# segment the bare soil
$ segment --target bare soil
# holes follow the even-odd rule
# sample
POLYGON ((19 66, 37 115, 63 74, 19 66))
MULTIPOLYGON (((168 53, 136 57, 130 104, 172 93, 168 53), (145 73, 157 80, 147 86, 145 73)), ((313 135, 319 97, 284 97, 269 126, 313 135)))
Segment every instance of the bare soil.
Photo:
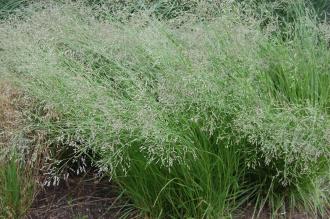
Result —
POLYGON ((60 185, 56 186, 45 187, 39 191, 32 206, 27 214, 26 219, 30 218, 37 219, 67 219, 71 218, 98 219, 114 219, 119 218, 121 210, 125 204, 123 204, 121 199, 118 198, 117 189, 115 185, 105 180, 101 181, 88 177, 81 177, 71 178, 69 181, 60 183, 60 185))

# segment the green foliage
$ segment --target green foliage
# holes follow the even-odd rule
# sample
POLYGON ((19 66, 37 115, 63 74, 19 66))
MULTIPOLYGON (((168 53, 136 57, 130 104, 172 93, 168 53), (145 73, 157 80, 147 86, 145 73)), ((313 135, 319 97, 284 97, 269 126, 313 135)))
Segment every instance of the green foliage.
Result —
MULTIPOLYGON (((219 142, 215 139, 209 138, 208 134, 200 130, 200 126, 194 123, 186 136, 192 140, 191 146, 196 152, 195 156, 188 156, 184 164, 175 164, 169 169, 148 161, 138 148, 139 145, 133 146, 128 153, 132 160, 131 165, 127 173, 116 176, 116 180, 133 202, 134 205, 144 214, 148 215, 152 218, 220 218, 229 216, 239 205, 238 198, 244 195, 245 189, 239 182, 240 177, 243 176, 245 168, 240 162, 240 148, 226 147, 226 144, 219 142)), ((122 172, 118 169, 117 174, 122 172)))
POLYGON ((29 168, 25 168, 14 154, 10 159, 1 161, 0 172, 0 218, 22 218, 30 206, 32 202, 34 193, 35 183, 31 177, 29 168))
POLYGON ((97 17, 102 20, 119 20, 123 22, 128 19, 132 18, 134 14, 145 13, 160 20, 172 20, 179 25, 183 23, 183 21, 177 19, 187 18, 187 14, 196 19, 202 20, 214 17, 220 12, 221 5, 221 1, 217 1, 211 2, 212 1, 190 0, 142 0, 138 1, 130 0, 85 0, 84 2, 90 7, 94 9, 96 16, 97 17))
MULTIPOLYGON (((323 214, 329 203, 329 156, 330 134, 329 106, 330 99, 329 78, 329 25, 316 19, 313 9, 307 10, 304 3, 294 4, 289 7, 296 13, 289 19, 279 19, 274 11, 268 11, 264 7, 246 4, 222 3, 217 14, 203 21, 199 18, 209 13, 207 5, 204 11, 195 10, 193 14, 184 8, 178 13, 166 13, 172 9, 169 5, 156 8, 166 19, 154 18, 147 9, 132 13, 130 6, 124 5, 119 11, 129 11, 130 16, 119 19, 99 19, 99 11, 89 8, 79 2, 73 3, 49 5, 41 3, 33 5, 37 9, 22 21, 12 20, 1 24, 0 59, 2 73, 16 81, 28 94, 39 100, 44 116, 27 114, 35 119, 29 128, 45 133, 52 151, 65 154, 51 159, 61 171, 49 171, 55 178, 67 176, 62 166, 79 162, 84 163, 86 157, 103 173, 111 176, 120 185, 135 207, 151 217, 168 218, 188 217, 197 218, 216 218, 229 216, 244 203, 251 202, 256 205, 256 212, 268 205, 274 214, 282 214, 287 208, 303 210, 315 215, 323 214)), ((84 171, 84 164, 78 164, 77 171, 84 171)))
MULTIPOLYGON (((255 4, 259 7, 269 9, 265 11, 258 11, 261 12, 272 13, 273 15, 278 16, 281 21, 286 22, 294 22, 306 11, 310 11, 310 10, 314 11, 314 16, 316 16, 322 20, 329 17, 330 9, 330 2, 326 0, 251 0, 250 3, 255 4)), ((240 2, 245 2, 244 0, 240 2)))
POLYGON ((11 14, 16 10, 20 9, 21 7, 26 5, 27 4, 27 0, 0 0, 0 19, 4 19, 5 18, 10 14, 11 14))

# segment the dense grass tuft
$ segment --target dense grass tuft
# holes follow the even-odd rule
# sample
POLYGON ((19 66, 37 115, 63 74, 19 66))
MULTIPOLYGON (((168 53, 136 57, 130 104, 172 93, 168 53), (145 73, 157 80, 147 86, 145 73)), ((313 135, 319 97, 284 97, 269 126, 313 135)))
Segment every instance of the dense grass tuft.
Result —
POLYGON ((239 180, 244 174, 245 167, 240 163, 240 158, 241 154, 239 148, 226 147, 225 143, 219 142, 215 139, 210 139, 207 133, 203 132, 197 124, 193 124, 191 129, 186 136, 192 140, 191 146, 196 152, 196 156, 186 157, 186 164, 175 164, 169 169, 149 162, 139 150, 137 145, 130 150, 129 155, 132 159, 130 168, 126 174, 116 175, 116 180, 131 199, 136 207, 144 214, 149 215, 153 218, 163 218, 167 217, 176 218, 220 218, 228 216, 240 205, 238 197, 244 196, 247 188, 240 184, 239 180))
POLYGON ((36 109, 26 113, 32 123, 26 128, 45 134, 54 168, 48 172, 57 181, 74 173, 64 171, 74 167, 77 173, 84 171, 86 160, 103 174, 112 177, 121 187, 134 206, 143 214, 155 218, 219 218, 234 216, 238 209, 248 203, 254 203, 256 216, 265 208, 269 208, 274 216, 288 213, 292 210, 305 211, 312 215, 325 215, 329 204, 330 124, 329 25, 317 17, 315 8, 303 1, 290 4, 286 11, 271 11, 264 4, 224 2, 214 6, 215 11, 210 11, 212 4, 203 5, 198 1, 188 7, 165 1, 154 11, 145 7, 137 7, 132 11, 130 5, 119 4, 120 9, 108 10, 107 6, 98 3, 91 7, 84 2, 70 3, 37 3, 29 5, 23 21, 11 16, 0 25, 0 68, 2 76, 12 79, 22 89, 40 103, 36 109), (278 15, 288 12, 288 17, 278 15))
POLYGON ((23 164, 21 164, 17 156, 18 155, 14 155, 6 161, 0 161, 0 204, 0 218, 22 218, 27 212, 32 203, 35 192, 36 185, 31 172, 32 171, 29 167, 25 168, 23 164))

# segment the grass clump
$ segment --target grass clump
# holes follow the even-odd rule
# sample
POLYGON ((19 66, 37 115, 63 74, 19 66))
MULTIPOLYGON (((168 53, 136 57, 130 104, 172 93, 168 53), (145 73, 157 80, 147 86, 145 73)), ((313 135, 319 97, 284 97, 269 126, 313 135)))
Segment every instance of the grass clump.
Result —
MULTIPOLYGON (((205 11, 194 11, 195 19, 190 19, 191 13, 183 13, 172 19, 161 19, 148 10, 141 10, 121 19, 100 19, 98 12, 81 2, 52 4, 38 3, 31 5, 24 21, 10 18, 1 24, 0 38, 2 73, 13 80, 30 95, 40 101, 43 108, 57 113, 35 117, 30 127, 46 134, 51 150, 65 152, 67 156, 56 161, 62 165, 77 162, 86 157, 103 174, 110 175, 121 187, 134 206, 143 214, 155 218, 220 218, 235 215, 237 209, 250 201, 256 206, 255 217, 265 208, 270 208, 274 216, 297 209, 315 215, 325 215, 329 202, 329 130, 329 89, 328 58, 330 54, 328 47, 327 30, 328 24, 315 19, 312 8, 297 14, 294 21, 286 21, 265 12, 268 20, 265 24, 264 14, 255 11, 254 4, 223 3, 212 19, 199 20, 205 11)), ((62 175, 51 172, 56 177, 64 177, 68 174, 60 171, 62 175)), ((297 10, 306 6, 302 3, 297 10)))
POLYGON ((25 115, 32 105, 31 99, 21 93, 18 88, 13 85, 13 83, 2 78, 0 85, 0 210, 0 218, 23 218, 28 211, 34 199, 37 186, 37 174, 40 155, 34 146, 36 136, 29 136, 28 130, 29 124, 25 115))
POLYGON ((237 197, 243 196, 246 188, 237 181, 244 173, 244 168, 240 163, 240 154, 238 148, 229 148, 223 143, 217 142, 216 139, 210 139, 208 135, 202 131, 197 124, 193 124, 191 130, 190 134, 186 133, 193 142, 191 146, 196 152, 196 156, 186 157, 185 164, 175 164, 169 169, 153 163, 149 164, 149 162, 136 146, 130 150, 129 155, 132 159, 130 167, 126 174, 116 176, 116 180, 142 214, 147 214, 154 218, 163 218, 167 217, 176 218, 221 218, 230 215, 239 205, 239 201, 237 197))
POLYGON ((3 218, 22 218, 27 212, 32 203, 36 185, 32 175, 30 167, 24 167, 24 165, 20 163, 19 159, 16 156, 18 155, 13 155, 12 158, 8 158, 7 160, 2 160, 0 163, 1 164, 0 169, 0 208, 1 206, 0 217, 3 218))

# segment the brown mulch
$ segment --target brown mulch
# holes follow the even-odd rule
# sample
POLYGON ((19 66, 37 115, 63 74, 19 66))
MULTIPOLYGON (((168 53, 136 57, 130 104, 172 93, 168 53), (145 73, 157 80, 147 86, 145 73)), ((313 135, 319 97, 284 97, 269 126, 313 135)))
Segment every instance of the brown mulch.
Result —
POLYGON ((108 181, 98 181, 92 178, 86 177, 75 177, 66 182, 62 182, 57 186, 44 187, 37 195, 33 204, 25 218, 28 219, 68 219, 73 218, 96 219, 115 219, 120 217, 121 211, 128 205, 122 202, 124 201, 117 192, 118 190, 115 185, 114 185, 108 181))

